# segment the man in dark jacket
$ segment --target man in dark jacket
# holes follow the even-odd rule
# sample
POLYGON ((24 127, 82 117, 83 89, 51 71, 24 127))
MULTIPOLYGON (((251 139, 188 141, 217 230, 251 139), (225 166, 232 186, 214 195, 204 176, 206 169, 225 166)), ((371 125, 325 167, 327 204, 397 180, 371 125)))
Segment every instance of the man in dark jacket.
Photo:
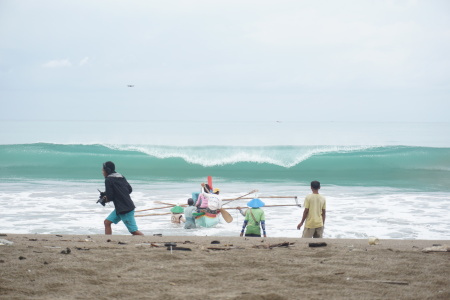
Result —
POLYGON ((116 224, 121 221, 123 221, 129 231, 133 235, 143 235, 143 233, 139 231, 135 221, 134 212, 135 206, 130 196, 132 188, 125 178, 125 177, 115 171, 115 166, 113 162, 109 161, 104 163, 102 169, 105 182, 106 203, 111 201, 114 203, 115 209, 104 221, 106 235, 111 235, 113 231, 111 227, 112 223, 116 224))

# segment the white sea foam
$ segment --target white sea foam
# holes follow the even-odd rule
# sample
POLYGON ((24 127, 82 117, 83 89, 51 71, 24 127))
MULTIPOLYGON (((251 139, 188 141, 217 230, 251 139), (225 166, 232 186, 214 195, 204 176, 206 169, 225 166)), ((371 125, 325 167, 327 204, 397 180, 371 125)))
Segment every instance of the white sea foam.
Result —
POLYGON ((112 149, 123 151, 133 151, 143 153, 150 156, 161 159, 172 158, 180 158, 189 163, 196 164, 206 167, 234 164, 242 162, 265 163, 288 168, 295 166, 313 156, 328 153, 345 153, 373 148, 375 146, 299 146, 269 147, 244 147, 240 146, 230 147, 203 146, 199 147, 181 147, 165 146, 143 145, 104 145, 112 149))
MULTIPOLYGON (((321 191, 327 198, 327 216, 325 228, 325 238, 364 238, 375 236, 381 239, 450 239, 450 220, 445 212, 450 204, 448 193, 431 193, 374 187, 357 187, 323 186, 321 191)), ((33 191, 22 192, 16 187, 1 183, 0 202, 2 212, 0 232, 13 233, 80 234, 103 234, 103 221, 113 209, 112 204, 105 207, 95 203, 98 197, 97 188, 102 188, 104 182, 100 180, 88 182, 41 182, 33 184, 33 191)), ((216 228, 200 228, 192 230, 186 230, 179 226, 170 223, 170 215, 150 216, 137 218, 139 228, 148 235, 155 234, 189 236, 238 236, 244 219, 235 209, 229 209, 234 219, 233 223, 227 223, 222 220, 216 228)), ((198 182, 189 182, 174 184, 169 188, 165 182, 151 183, 130 181, 134 189, 132 196, 138 210, 147 208, 162 207, 156 201, 183 204, 199 187, 198 182)), ((302 233, 295 229, 301 218, 303 208, 293 207, 265 207, 267 232, 268 236, 277 237, 299 237, 302 233)), ((253 196, 276 195, 283 196, 298 196, 301 204, 305 195, 310 192, 309 187, 290 184, 278 185, 273 183, 251 186, 236 182, 216 182, 223 192, 223 197, 228 198, 238 197, 252 189, 259 189, 259 193, 253 196)), ((263 199, 267 205, 281 204, 296 204, 293 199, 263 199)), ((113 234, 128 234, 124 225, 119 223, 113 227, 113 234)), ((248 200, 237 200, 224 207, 244 206, 248 200)), ((169 212, 169 208, 143 212, 135 214, 162 213, 169 212)))

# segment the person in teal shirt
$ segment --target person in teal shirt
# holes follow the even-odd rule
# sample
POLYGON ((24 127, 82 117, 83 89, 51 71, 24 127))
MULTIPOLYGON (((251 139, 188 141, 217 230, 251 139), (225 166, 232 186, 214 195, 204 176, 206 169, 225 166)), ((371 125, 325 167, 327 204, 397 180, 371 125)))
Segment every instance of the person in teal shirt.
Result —
POLYGON ((264 202, 259 199, 255 198, 248 202, 247 205, 251 208, 246 211, 245 218, 240 236, 243 236, 245 230, 245 237, 261 237, 261 229, 262 227, 264 237, 267 237, 265 227, 265 216, 264 212, 260 207, 264 206, 264 202))
POLYGON ((196 228, 195 219, 193 215, 197 208, 194 206, 194 202, 192 198, 189 198, 188 201, 188 207, 184 209, 185 219, 186 220, 184 228, 187 229, 191 229, 196 228))

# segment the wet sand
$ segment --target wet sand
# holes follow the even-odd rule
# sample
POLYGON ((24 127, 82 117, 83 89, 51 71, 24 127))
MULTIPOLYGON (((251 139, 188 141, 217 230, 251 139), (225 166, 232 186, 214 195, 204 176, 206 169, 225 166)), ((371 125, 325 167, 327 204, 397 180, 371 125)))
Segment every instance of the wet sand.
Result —
POLYGON ((437 244, 450 247, 450 241, 412 240, 382 240, 376 245, 369 245, 367 240, 343 239, 242 238, 236 237, 194 237, 98 235, 63 235, 5 234, 0 239, 11 241, 13 245, 0 245, 0 299, 213 299, 450 299, 450 252, 424 252, 423 249, 437 244), (310 247, 310 243, 327 243, 321 247, 310 247), (165 243, 177 243, 175 248, 166 247, 165 243))

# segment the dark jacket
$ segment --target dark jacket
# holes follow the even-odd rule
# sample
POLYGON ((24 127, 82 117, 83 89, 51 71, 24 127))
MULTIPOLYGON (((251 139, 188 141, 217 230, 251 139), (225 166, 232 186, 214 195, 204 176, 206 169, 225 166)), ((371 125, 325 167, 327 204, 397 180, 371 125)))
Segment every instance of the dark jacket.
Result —
POLYGON ((115 207, 116 213, 121 214, 129 212, 135 209, 135 205, 131 199, 130 195, 132 191, 132 187, 122 175, 118 173, 112 173, 105 178, 105 191, 108 201, 112 201, 115 207))

